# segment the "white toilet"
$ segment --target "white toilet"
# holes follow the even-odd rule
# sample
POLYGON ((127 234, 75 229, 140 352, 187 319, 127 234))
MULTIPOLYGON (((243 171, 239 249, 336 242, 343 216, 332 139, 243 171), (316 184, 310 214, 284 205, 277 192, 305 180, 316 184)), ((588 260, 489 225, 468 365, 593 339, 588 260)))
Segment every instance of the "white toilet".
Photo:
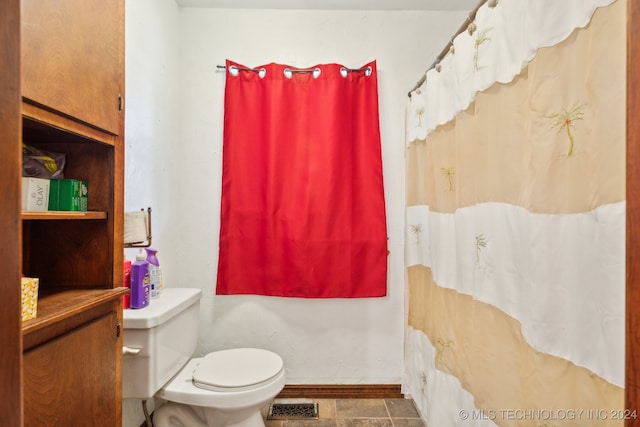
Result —
POLYGON ((157 397, 168 401, 154 410, 154 427, 178 426, 191 427, 264 427, 261 409, 264 405, 275 398, 285 385, 285 371, 282 358, 273 352, 255 348, 239 348, 213 352, 199 358, 190 358, 196 349, 198 334, 199 304, 202 290, 189 288, 165 288, 161 297, 152 301, 149 306, 142 309, 124 309, 123 362, 123 398, 134 398, 145 399, 157 397))

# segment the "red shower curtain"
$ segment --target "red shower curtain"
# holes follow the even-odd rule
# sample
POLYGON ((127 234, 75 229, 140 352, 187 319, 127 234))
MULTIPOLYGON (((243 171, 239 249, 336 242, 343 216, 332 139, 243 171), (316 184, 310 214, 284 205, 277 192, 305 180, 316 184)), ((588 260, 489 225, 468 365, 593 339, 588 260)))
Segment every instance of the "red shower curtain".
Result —
POLYGON ((377 297, 386 295, 387 257, 387 240, 378 113, 376 62, 372 62, 354 71, 336 64, 317 65, 306 71, 274 63, 251 69, 227 60, 226 73, 220 243, 216 294, 220 295, 237 294, 252 294, 288 297, 331 298, 377 297))

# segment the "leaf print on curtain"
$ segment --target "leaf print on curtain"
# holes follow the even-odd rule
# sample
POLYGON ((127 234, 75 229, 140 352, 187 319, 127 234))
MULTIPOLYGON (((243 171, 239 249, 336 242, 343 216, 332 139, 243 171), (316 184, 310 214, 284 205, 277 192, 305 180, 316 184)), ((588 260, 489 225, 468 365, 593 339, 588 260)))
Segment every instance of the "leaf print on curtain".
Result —
POLYGON ((570 129, 574 127, 574 121, 583 120, 584 114, 583 108, 585 104, 576 103, 569 109, 560 111, 562 112, 545 115, 545 117, 552 120, 552 127, 558 130, 559 132, 565 129, 569 142, 569 146, 567 156, 572 156, 574 151, 574 139, 570 129))
POLYGON ((488 33, 493 29, 491 28, 487 28, 479 32, 475 41, 474 46, 475 47, 474 52, 474 71, 478 71, 484 67, 480 66, 479 63, 480 51, 479 53, 480 46, 484 43, 492 41, 490 37, 488 37, 488 33))
POLYGON ((387 238, 378 111, 376 62, 372 62, 359 69, 348 69, 337 64, 318 65, 305 71, 289 66, 271 63, 252 70, 228 60, 225 99, 220 245, 216 294, 247 294, 311 298, 339 298, 378 297, 386 295, 387 265, 387 238))

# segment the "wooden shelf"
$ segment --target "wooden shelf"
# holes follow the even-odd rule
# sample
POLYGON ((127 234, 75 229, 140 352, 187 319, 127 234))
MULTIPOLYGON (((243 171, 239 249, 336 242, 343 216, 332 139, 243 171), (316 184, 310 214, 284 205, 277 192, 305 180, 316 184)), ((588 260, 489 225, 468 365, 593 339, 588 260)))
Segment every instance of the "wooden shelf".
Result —
POLYGON ((115 300, 128 292, 127 288, 122 287, 109 289, 50 288, 39 292, 37 307, 37 318, 22 322, 22 328, 25 350, 58 334, 91 320, 101 314, 101 307, 105 307, 102 311, 107 312, 112 309, 110 304, 115 300))
POLYGON ((117 143, 117 136, 110 133, 106 133, 97 128, 35 103, 24 98, 22 105, 22 114, 24 121, 24 128, 23 133, 26 139, 40 139, 44 135, 47 139, 51 139, 57 135, 70 142, 85 142, 89 141, 99 142, 113 146, 117 143))
POLYGON ((84 219, 86 220, 107 219, 107 213, 102 211, 89 211, 85 212, 71 211, 22 211, 21 215, 23 220, 80 220, 84 219))

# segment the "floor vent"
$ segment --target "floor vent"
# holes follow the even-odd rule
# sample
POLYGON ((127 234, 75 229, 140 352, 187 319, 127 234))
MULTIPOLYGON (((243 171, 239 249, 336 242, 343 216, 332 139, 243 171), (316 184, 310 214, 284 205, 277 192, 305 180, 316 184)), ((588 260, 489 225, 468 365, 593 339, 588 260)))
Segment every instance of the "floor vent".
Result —
POLYGON ((294 419, 318 419, 318 403, 275 403, 270 405, 267 420, 294 419))

